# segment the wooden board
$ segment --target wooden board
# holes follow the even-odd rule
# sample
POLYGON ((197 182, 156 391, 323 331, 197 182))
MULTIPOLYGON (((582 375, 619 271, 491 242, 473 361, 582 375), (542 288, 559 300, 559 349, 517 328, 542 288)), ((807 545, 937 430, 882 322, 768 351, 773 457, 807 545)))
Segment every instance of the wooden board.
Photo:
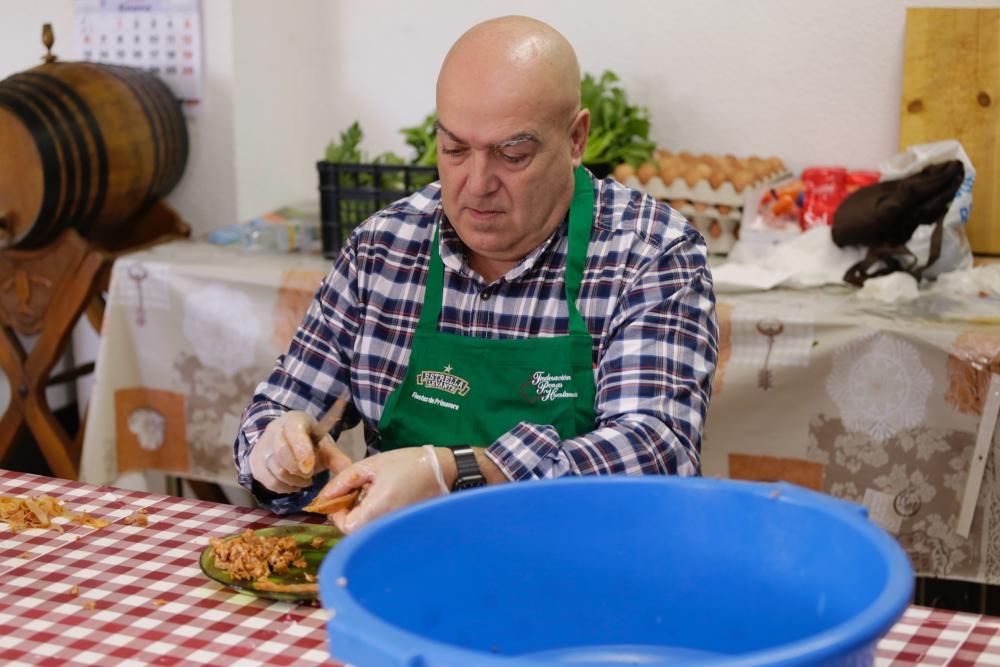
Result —
POLYGON ((973 194, 973 208, 966 232, 975 253, 1000 254, 1000 9, 961 9, 907 8, 904 60, 903 87, 900 115, 900 149, 916 144, 948 139, 958 139, 978 171, 973 194))

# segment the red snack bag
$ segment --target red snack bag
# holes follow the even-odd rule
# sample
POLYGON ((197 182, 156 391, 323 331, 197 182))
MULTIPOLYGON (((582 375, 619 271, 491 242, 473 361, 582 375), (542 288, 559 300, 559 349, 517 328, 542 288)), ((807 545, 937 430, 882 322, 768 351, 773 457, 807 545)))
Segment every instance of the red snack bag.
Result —
POLYGON ((815 167, 805 169, 802 174, 805 196, 799 220, 800 227, 804 231, 820 225, 832 226, 834 212, 847 193, 847 169, 839 167, 815 167))

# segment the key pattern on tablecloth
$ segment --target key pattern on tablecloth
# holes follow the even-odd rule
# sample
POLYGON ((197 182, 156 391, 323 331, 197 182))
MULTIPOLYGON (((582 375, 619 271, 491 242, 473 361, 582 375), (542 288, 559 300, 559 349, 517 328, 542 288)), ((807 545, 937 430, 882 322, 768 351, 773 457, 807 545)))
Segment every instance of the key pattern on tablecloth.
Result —
POLYGON ((212 664, 241 665, 329 665, 324 625, 326 612, 315 607, 262 600, 226 589, 202 575, 197 560, 210 535, 229 535, 247 528, 289 523, 260 511, 105 487, 95 488, 72 481, 50 479, 0 470, 0 495, 48 494, 62 500, 70 511, 85 511, 114 523, 98 530, 76 526, 62 535, 52 530, 35 529, 14 535, 4 532, 0 541, 0 562, 6 568, 0 582, 0 665, 159 665, 212 664), (122 520, 142 506, 149 512, 149 526, 126 525, 122 520), (19 557, 28 550, 29 559, 19 557))

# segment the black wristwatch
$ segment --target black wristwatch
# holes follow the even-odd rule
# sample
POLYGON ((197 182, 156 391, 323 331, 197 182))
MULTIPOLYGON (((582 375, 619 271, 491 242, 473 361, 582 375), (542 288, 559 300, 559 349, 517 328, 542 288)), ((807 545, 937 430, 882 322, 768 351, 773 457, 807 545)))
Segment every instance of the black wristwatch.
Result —
POLYGON ((452 491, 456 491, 466 489, 480 487, 486 484, 485 478, 482 474, 478 464, 476 460, 474 450, 470 447, 464 446, 451 449, 454 456, 457 470, 457 475, 454 483, 452 486, 452 491))

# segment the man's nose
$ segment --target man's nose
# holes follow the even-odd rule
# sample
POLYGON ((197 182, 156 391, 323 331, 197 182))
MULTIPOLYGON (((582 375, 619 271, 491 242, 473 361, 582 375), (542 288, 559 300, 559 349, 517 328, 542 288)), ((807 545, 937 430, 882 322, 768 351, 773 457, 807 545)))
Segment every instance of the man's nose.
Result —
POLYGON ((496 165, 492 155, 487 151, 473 151, 471 162, 468 188, 471 193, 477 196, 483 196, 491 194, 498 189, 499 183, 496 172, 496 165))

